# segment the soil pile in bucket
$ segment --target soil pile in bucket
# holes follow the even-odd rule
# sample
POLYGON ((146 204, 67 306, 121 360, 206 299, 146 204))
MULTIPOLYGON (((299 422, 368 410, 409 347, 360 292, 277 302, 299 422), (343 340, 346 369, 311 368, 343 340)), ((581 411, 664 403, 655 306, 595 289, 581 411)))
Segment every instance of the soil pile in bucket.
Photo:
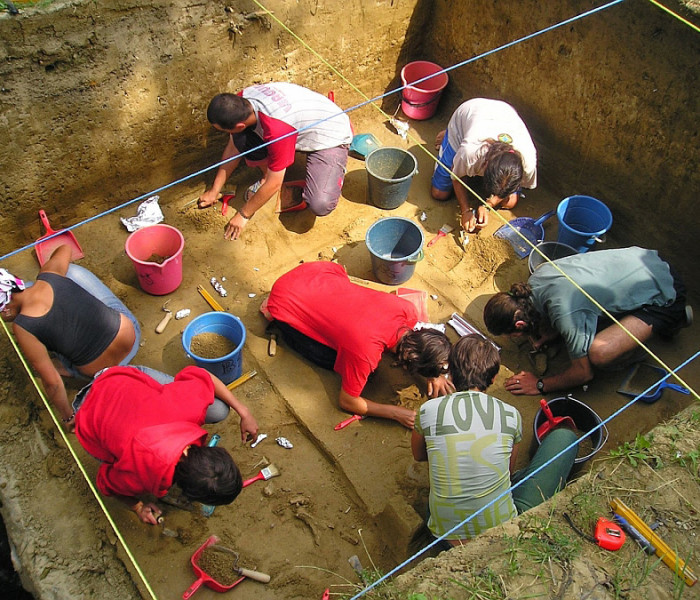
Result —
POLYGON ((231 340, 224 336, 216 333, 206 332, 195 335, 192 339, 190 345, 190 351, 200 358, 210 359, 214 359, 229 355, 236 350, 236 345, 231 340))
POLYGON ((235 570, 237 559, 235 555, 227 552, 223 552, 211 547, 206 547, 197 561, 197 566, 208 575, 219 583, 225 586, 233 585, 240 576, 235 570))
POLYGON ((164 256, 157 254, 154 253, 147 258, 145 262, 152 262, 158 264, 162 264, 169 258, 171 257, 167 256, 164 256))

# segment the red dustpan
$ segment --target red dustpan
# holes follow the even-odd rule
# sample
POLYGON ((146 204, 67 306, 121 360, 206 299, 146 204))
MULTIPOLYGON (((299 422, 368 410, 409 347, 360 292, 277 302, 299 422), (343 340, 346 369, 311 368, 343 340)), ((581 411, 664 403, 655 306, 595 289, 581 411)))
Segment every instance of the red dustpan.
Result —
POLYGON ((548 433, 552 430, 560 426, 565 426, 575 430, 577 429, 575 424, 572 418, 568 416, 561 416, 555 417, 552 412, 546 400, 543 397, 540 401, 541 409, 547 420, 538 427, 537 432, 537 436, 540 440, 548 433))
POLYGON ((225 592, 231 589, 243 581, 246 577, 262 583, 266 583, 270 581, 270 576, 266 574, 237 566, 238 558, 238 553, 228 548, 218 545, 219 539, 216 535, 212 535, 207 540, 191 557, 191 563, 197 579, 184 593, 182 597, 185 600, 191 597, 198 588, 203 584, 217 592, 225 592), (199 565, 202 554, 209 546, 214 550, 234 555, 236 560, 232 570, 240 576, 230 584, 224 584, 218 581, 204 571, 202 567, 199 565))
POLYGON ((71 260, 73 261, 84 257, 83 251, 74 235, 71 231, 65 230, 55 231, 51 226, 43 208, 39 213, 40 218, 46 230, 46 234, 38 239, 35 248, 37 259, 42 267, 57 247, 65 244, 71 248, 71 260))

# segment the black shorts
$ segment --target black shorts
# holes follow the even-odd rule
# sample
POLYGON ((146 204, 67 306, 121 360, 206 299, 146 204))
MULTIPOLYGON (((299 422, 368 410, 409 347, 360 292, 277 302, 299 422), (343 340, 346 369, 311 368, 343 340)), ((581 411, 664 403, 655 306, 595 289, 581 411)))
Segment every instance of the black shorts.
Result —
POLYGON ((290 348, 317 365, 325 369, 333 370, 337 356, 336 350, 319 342, 300 332, 286 323, 275 319, 268 327, 272 328, 276 327, 280 332, 284 341, 290 348))
POLYGON ((673 267, 669 265, 670 272, 673 278, 673 283, 676 294, 675 302, 668 306, 658 306, 646 305, 628 314, 636 317, 652 327, 654 333, 663 337, 670 337, 677 333, 679 329, 685 325, 686 317, 685 306, 686 308, 687 292, 686 287, 678 274, 673 267))

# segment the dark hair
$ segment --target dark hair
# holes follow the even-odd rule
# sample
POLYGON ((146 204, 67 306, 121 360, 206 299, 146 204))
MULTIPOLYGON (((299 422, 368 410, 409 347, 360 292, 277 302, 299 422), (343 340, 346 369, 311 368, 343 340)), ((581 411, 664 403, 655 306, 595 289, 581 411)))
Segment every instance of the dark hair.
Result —
POLYGON ((449 357, 450 375, 457 391, 464 391, 475 388, 483 392, 490 386, 500 367, 500 356, 498 351, 490 341, 477 334, 471 334, 461 338, 453 347, 449 357))
POLYGON ((226 449, 219 447, 202 447, 193 445, 188 449, 187 454, 182 456, 176 465, 172 483, 178 484, 186 498, 210 505, 219 505, 230 504, 239 494, 242 488, 242 479, 239 469, 226 449))
POLYGON ((527 323, 527 328, 519 330, 524 333, 533 333, 538 331, 541 316, 535 308, 532 301, 532 290, 528 283, 513 283, 509 292, 499 292, 489 299, 484 309, 484 321, 489 332, 495 335, 510 334, 517 331, 515 324, 519 319, 527 323))
POLYGON ((488 197, 492 195, 504 200, 520 188, 523 177, 523 167, 522 158, 519 152, 515 151, 511 145, 503 142, 494 141, 490 143, 484 159, 486 164, 484 175, 484 183, 485 195, 488 197))
POLYGON ((404 367, 411 373, 418 373, 425 377, 437 377, 448 372, 448 361, 451 345, 446 335, 434 329, 423 329, 416 331, 410 331, 403 335, 397 345, 397 356, 396 365, 404 367))
POLYGON ((249 102, 241 96, 229 93, 223 93, 215 96, 209 104, 207 111, 207 118, 212 125, 217 125, 225 130, 233 130, 237 124, 245 121, 253 111, 249 102))

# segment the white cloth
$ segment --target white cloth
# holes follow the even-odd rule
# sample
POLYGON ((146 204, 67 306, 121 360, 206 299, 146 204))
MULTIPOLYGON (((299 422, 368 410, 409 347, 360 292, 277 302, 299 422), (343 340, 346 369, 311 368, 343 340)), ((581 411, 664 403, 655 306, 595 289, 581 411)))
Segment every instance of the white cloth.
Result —
POLYGON ((4 309, 11 300, 12 291, 22 291, 26 288, 24 281, 14 276, 5 269, 0 268, 0 310, 4 309))

